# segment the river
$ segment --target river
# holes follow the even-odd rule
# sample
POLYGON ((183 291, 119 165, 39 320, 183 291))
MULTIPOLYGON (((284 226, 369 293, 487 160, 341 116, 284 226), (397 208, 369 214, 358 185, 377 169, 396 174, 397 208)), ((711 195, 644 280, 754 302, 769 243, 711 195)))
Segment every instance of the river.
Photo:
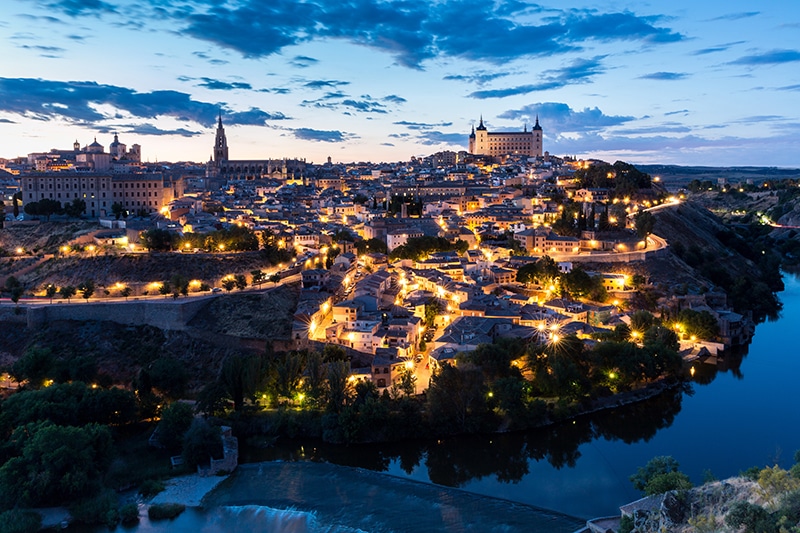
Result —
MULTIPOLYGON (((800 386, 800 353, 796 328, 800 325, 800 279, 786 274, 782 314, 777 320, 760 324, 746 353, 727 357, 723 365, 697 364, 693 384, 637 404, 588 416, 553 427, 523 433, 384 445, 337 447, 316 442, 286 443, 267 450, 242 450, 242 459, 251 463, 214 493, 216 507, 204 513, 193 511, 184 520, 185 524, 212 523, 239 515, 250 524, 285 517, 274 509, 294 508, 301 512, 301 518, 288 517, 294 530, 271 525, 262 531, 471 531, 470 527, 432 527, 445 508, 455 515, 477 509, 490 509, 476 519, 487 532, 492 519, 507 526, 504 531, 556 530, 556 522, 566 527, 575 521, 558 513, 582 519, 617 514, 619 506, 640 497, 627 478, 655 455, 672 455, 695 483, 701 483, 709 474, 722 480, 752 466, 791 465, 794 452, 800 448, 800 386), (537 518, 539 526, 517 529, 504 522, 509 514, 523 511, 537 518), (308 460, 327 463, 324 477, 312 483, 305 468, 308 460), (383 515, 386 507, 406 509, 403 523, 383 515), (261 461, 283 461, 263 467, 281 470, 281 475, 259 473, 261 461), (375 520, 355 520, 351 514, 367 514, 375 520), (332 465, 355 467, 376 473, 348 469, 336 470, 332 465), (440 500, 430 500, 441 486, 457 489, 441 489, 440 500), (296 491, 298 499, 282 497, 296 491), (348 513, 334 512, 346 506, 348 513), (540 508, 554 510, 552 516, 540 508)), ((143 523, 139 531, 173 531, 178 522, 164 529, 143 523)))

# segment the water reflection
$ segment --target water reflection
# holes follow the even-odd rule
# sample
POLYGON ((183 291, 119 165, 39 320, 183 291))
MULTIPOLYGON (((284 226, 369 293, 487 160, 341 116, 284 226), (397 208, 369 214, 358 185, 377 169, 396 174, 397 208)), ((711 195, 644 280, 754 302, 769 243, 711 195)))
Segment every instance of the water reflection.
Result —
POLYGON ((659 430, 669 426, 680 411, 683 394, 689 389, 679 386, 644 401, 581 417, 571 421, 530 431, 484 436, 455 437, 433 441, 417 441, 379 445, 336 446, 313 440, 284 442, 265 450, 244 447, 240 456, 245 462, 310 460, 363 468, 381 472, 387 472, 391 464, 397 463, 405 473, 410 474, 424 465, 429 481, 446 486, 461 487, 474 480, 491 477, 502 483, 517 483, 530 471, 529 461, 545 461, 555 468, 573 467, 581 456, 580 446, 598 438, 614 441, 618 440, 628 444, 652 438, 659 430))

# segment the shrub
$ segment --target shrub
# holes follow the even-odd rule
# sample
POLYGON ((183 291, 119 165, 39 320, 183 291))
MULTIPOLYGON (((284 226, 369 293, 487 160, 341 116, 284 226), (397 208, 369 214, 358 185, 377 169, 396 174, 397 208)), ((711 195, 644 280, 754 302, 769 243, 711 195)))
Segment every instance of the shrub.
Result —
POLYGON ((151 505, 148 509, 148 517, 152 520, 157 520, 172 519, 180 515, 185 510, 185 506, 183 504, 173 503, 164 503, 162 504, 157 504, 151 505))
POLYGON ((726 524, 731 527, 738 529, 744 526, 746 532, 768 532, 773 530, 772 524, 768 513, 764 508, 745 501, 738 501, 733 504, 725 519, 726 524))
POLYGON ((92 498, 83 500, 73 505, 70 509, 70 513, 76 520, 85 524, 104 524, 110 527, 115 526, 119 521, 119 514, 117 504, 117 498, 113 491, 108 490, 103 492, 97 496, 92 498))
POLYGON ((32 533, 40 530, 42 521, 41 517, 37 512, 31 511, 25 511, 14 509, 0 513, 0 533, 32 533))
POLYGON ((128 525, 138 523, 139 519, 139 511, 137 503, 128 503, 119 508, 119 513, 122 524, 128 525))
POLYGON ((619 529, 619 533, 631 533, 633 530, 635 525, 634 520, 631 515, 625 515, 621 517, 619 529))
POLYGON ((165 490, 164 484, 159 480, 148 479, 143 482, 140 486, 138 491, 143 497, 148 498, 154 496, 159 493, 165 490))

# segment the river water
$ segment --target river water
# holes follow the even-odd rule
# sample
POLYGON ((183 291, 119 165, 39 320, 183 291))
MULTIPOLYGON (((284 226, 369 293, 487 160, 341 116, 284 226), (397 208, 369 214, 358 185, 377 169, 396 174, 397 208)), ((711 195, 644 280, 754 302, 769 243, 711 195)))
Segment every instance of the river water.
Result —
POLYGON ((338 447, 316 442, 285 443, 266 450, 242 450, 242 461, 251 462, 212 494, 212 507, 206 511, 191 511, 169 525, 141 524, 137 531, 233 531, 232 524, 247 524, 247 531, 294 532, 339 531, 572 531, 576 522, 572 517, 586 518, 618 514, 618 507, 641 496, 632 487, 628 477, 655 455, 672 455, 696 484, 709 474, 722 480, 752 466, 791 465, 794 452, 800 448, 800 337, 800 279, 787 275, 781 297, 784 307, 778 320, 760 324, 749 348, 738 356, 729 356, 718 366, 698 362, 693 383, 688 387, 667 392, 645 402, 581 418, 564 424, 525 433, 382 445, 338 447), (509 517, 524 516, 522 528, 509 517))

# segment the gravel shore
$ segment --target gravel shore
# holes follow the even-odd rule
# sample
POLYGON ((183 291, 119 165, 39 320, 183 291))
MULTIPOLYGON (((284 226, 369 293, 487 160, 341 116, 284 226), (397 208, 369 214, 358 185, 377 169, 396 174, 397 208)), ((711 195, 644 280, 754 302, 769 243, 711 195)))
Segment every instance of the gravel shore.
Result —
POLYGON ((220 483, 225 480, 228 476, 218 476, 202 477, 196 474, 189 475, 170 479, 165 483, 166 487, 165 490, 158 494, 149 502, 150 504, 167 503, 179 503, 189 507, 195 507, 200 506, 203 497, 216 487, 220 483))

